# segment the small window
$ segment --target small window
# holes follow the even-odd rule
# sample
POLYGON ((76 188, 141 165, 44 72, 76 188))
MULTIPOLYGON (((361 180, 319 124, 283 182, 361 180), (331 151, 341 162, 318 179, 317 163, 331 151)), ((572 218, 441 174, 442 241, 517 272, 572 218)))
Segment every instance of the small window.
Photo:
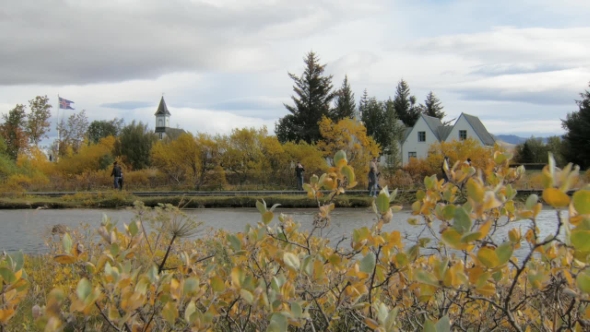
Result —
POLYGON ((417 153, 415 152, 408 152, 408 159, 412 158, 416 158, 417 157, 417 153))
POLYGON ((465 130, 459 130, 459 140, 466 140, 467 138, 467 131, 465 130))
POLYGON ((418 141, 421 142, 425 142, 426 140, 426 133, 425 131, 422 131, 418 132, 418 141))

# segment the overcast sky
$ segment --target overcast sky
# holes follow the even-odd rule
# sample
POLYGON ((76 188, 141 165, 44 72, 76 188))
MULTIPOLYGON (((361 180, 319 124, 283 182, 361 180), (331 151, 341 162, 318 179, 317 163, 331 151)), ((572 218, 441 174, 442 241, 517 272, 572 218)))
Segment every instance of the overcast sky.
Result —
MULTIPOLYGON (((577 108, 574 101, 590 82, 590 0, 498 0, 494 1, 448 0, 284 0, 0 0, 0 113, 6 113, 18 103, 24 103, 38 95, 48 95, 55 106, 58 94, 74 102, 75 111, 60 111, 60 117, 85 109, 90 121, 124 118, 126 123, 136 120, 155 126, 154 114, 162 93, 172 114, 171 125, 188 131, 227 134, 234 128, 267 126, 274 133, 274 122, 288 113, 282 103, 289 103, 293 84, 287 73, 302 74, 304 54, 312 50, 318 54, 328 73, 334 76, 334 86, 339 87, 346 73, 358 100, 364 89, 379 99, 393 98, 398 80, 405 79, 420 103, 431 90, 441 99, 450 120, 463 112, 478 116, 491 133, 544 136, 563 133, 560 120, 577 108)), ((58 110, 53 107, 54 122, 58 110)))

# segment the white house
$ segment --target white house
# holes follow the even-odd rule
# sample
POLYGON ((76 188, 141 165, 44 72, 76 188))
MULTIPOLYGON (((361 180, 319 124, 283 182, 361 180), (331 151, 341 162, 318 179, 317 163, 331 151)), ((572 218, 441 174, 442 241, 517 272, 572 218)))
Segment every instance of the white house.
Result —
POLYGON ((413 128, 407 128, 401 146, 402 165, 406 165, 411 157, 420 158, 426 158, 431 144, 438 142, 450 142, 454 140, 464 140, 469 137, 474 139, 484 145, 489 146, 493 146, 495 142, 494 138, 487 130, 478 117, 462 113, 453 126, 443 125, 440 119, 422 114, 415 124, 413 128))

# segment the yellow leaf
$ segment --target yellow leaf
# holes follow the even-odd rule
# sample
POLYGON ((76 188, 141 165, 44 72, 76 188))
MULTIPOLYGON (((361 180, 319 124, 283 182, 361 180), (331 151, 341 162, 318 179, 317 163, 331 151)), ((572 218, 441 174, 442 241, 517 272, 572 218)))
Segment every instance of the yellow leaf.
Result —
POLYGON ((492 225, 492 221, 490 220, 480 226, 479 230, 480 236, 479 240, 484 239, 488 234, 490 230, 492 225))
POLYGON ((367 317, 365 319, 365 324, 371 329, 377 329, 379 326, 378 322, 374 320, 367 317))
POLYGON ((76 262, 76 258, 74 256, 63 254, 59 255, 54 256, 54 261, 55 261, 61 264, 71 264, 75 262, 76 262))
POLYGON ((555 208, 564 208, 568 206, 570 202, 570 199, 568 195, 558 189, 554 188, 545 188, 542 196, 545 202, 555 208))
POLYGON ((15 310, 11 308, 6 308, 8 309, 0 309, 0 323, 2 324, 6 324, 11 317, 15 314, 15 310))
POLYGON ((483 201, 484 197, 484 189, 482 185, 478 182, 472 178, 470 178, 467 183, 467 191, 468 197, 472 199, 476 202, 479 203, 483 201))
POLYGON ((477 257, 482 264, 489 268, 493 268, 499 265, 499 259, 495 251, 492 249, 488 247, 482 247, 479 251, 477 255, 477 257))

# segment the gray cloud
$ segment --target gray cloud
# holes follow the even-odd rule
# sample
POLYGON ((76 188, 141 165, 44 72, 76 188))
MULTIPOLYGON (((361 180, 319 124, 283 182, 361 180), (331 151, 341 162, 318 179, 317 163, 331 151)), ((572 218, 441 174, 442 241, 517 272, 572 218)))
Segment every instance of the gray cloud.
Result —
POLYGON ((472 101, 488 101, 511 102, 516 102, 540 105, 575 105, 574 101, 578 95, 575 91, 566 90, 540 91, 526 91, 521 89, 517 90, 513 90, 496 88, 470 88, 468 89, 452 89, 448 90, 458 94, 460 99, 472 101))
POLYGON ((96 82, 114 82, 132 79, 154 78, 166 73, 201 70, 249 70, 254 71, 276 66, 267 42, 279 38, 275 30, 283 31, 281 38, 301 38, 340 20, 339 14, 349 9, 331 0, 304 0, 296 2, 286 1, 270 4, 264 2, 230 6, 214 5, 186 0, 157 1, 153 0, 122 4, 118 1, 78 2, 63 0, 20 1, 2 0, 0 6, 3 17, 0 21, 0 45, 6 45, 0 48, 0 85, 53 84, 84 84, 96 82), (297 29, 303 21, 305 29, 297 29))
POLYGON ((492 76, 507 75, 511 75, 535 73, 541 73, 557 71, 571 69, 571 67, 565 65, 541 63, 539 64, 515 63, 509 64, 489 64, 477 66, 468 74, 473 75, 492 76))
POLYGON ((131 110, 148 107, 153 106, 154 106, 153 102, 139 101, 120 101, 122 102, 106 103, 99 105, 101 107, 117 109, 124 110, 131 110))

